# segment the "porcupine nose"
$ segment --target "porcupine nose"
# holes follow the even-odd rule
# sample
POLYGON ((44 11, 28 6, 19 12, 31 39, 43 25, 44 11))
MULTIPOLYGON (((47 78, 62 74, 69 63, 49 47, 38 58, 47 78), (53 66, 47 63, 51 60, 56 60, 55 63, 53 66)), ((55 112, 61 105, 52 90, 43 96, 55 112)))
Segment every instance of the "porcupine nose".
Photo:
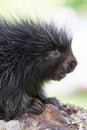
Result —
POLYGON ((67 59, 67 61, 66 59, 63 65, 64 69, 66 72, 67 73, 69 73, 73 71, 77 65, 77 61, 75 57, 70 57, 70 55, 67 59))

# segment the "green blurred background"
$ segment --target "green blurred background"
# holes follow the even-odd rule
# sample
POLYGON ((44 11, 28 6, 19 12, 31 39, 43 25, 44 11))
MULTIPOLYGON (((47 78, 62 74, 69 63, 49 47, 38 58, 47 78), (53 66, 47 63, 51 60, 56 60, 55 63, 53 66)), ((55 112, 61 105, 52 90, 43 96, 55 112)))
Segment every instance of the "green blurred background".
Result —
MULTIPOLYGON (((45 11, 45 14, 49 9, 50 11, 55 10, 61 8, 68 8, 66 7, 73 9, 73 11, 80 16, 80 15, 83 16, 85 15, 85 18, 87 18, 87 0, 60 0, 62 1, 56 0, 0 0, 0 15, 5 17, 6 18, 11 19, 13 17, 18 18, 23 16, 24 17, 29 17, 36 18, 38 16, 38 12, 40 13, 44 11, 45 11)), ((86 108, 87 108, 87 102, 86 104, 87 98, 87 91, 86 86, 84 90, 84 83, 80 85, 82 86, 80 87, 79 88, 80 84, 76 85, 78 86, 73 85, 71 86, 75 88, 76 86, 76 89, 72 90, 72 91, 60 93, 60 90, 58 88, 52 87, 56 85, 54 84, 50 84, 51 88, 48 87, 48 84, 44 85, 47 86, 46 88, 48 95, 53 95, 60 99, 60 101, 74 104, 82 106, 86 108), (55 88, 57 92, 58 90, 58 95, 57 93, 56 95, 54 90, 55 88)), ((61 92, 64 88, 64 92, 67 88, 68 90, 67 85, 65 87, 64 83, 61 88, 62 89, 61 92)), ((72 81, 75 82, 75 79, 74 81, 72 77, 72 81)), ((68 86, 71 87, 70 83, 68 86)), ((79 74, 81 75, 81 71, 79 74)), ((80 81, 79 78, 78 81, 80 81)), ((71 74, 71 76, 70 79, 72 76, 71 74)), ((66 78, 65 81, 66 83, 66 78)), ((85 86, 87 85, 86 83, 85 86)), ((86 79, 86 76, 85 77, 86 79)))
POLYGON ((73 8, 79 11, 86 12, 87 10, 87 0, 60 0, 62 1, 56 0, 0 0, 0 14, 9 16, 9 15, 13 14, 12 15, 16 16, 17 14, 28 15, 32 15, 30 16, 37 14, 37 11, 40 11, 44 9, 50 9, 57 8, 61 6, 68 6, 73 8))

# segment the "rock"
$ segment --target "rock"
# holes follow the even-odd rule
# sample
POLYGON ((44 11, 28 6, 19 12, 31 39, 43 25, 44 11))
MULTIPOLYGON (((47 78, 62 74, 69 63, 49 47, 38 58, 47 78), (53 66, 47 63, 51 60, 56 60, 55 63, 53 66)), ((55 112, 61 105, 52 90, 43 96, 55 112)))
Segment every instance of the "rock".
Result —
POLYGON ((6 124, 6 130, 24 130, 24 126, 21 122, 20 124, 20 121, 16 120, 12 120, 7 123, 6 124))
POLYGON ((11 120, 7 122, 3 120, 0 120, 0 130, 87 130, 87 110, 83 109, 84 108, 73 106, 75 105, 67 104, 62 104, 60 108, 59 109, 54 106, 49 104, 50 105, 46 105, 46 107, 43 113, 39 115, 35 115, 30 113, 26 113, 19 118, 17 119, 11 120))
POLYGON ((67 127, 70 129, 68 130, 87 130, 87 110, 86 110, 83 108, 78 106, 78 107, 74 105, 68 104, 63 105, 65 104, 63 104, 60 109, 65 112, 66 112, 68 116, 66 117, 69 122, 69 118, 71 122, 67 127))

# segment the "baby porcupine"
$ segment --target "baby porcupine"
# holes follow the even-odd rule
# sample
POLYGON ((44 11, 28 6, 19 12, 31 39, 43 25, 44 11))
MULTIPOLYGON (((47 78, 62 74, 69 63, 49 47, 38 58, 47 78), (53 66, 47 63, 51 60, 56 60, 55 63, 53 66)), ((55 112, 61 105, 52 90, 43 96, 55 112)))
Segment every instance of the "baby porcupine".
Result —
POLYGON ((17 22, 11 23, 3 19, 4 20, 0 20, 0 114, 8 118, 9 119, 13 119, 14 117, 22 115, 25 112, 29 112, 37 114, 40 114, 44 109, 44 104, 50 103, 56 106, 59 106, 58 101, 54 98, 47 98, 44 93, 43 90, 42 86, 45 81, 52 80, 58 80, 58 81, 65 77, 66 74, 73 71, 77 64, 76 58, 74 56, 72 52, 71 45, 72 40, 67 34, 65 30, 61 29, 59 29, 52 24, 49 24, 45 22, 39 23, 34 22, 26 20, 21 20, 21 22, 17 22))

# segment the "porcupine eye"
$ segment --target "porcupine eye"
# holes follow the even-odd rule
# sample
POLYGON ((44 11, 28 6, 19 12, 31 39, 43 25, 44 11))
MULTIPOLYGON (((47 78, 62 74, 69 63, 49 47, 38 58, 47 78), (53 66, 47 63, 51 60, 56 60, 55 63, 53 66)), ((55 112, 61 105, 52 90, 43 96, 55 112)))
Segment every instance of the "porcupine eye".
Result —
POLYGON ((50 58, 52 59, 57 58, 60 56, 60 52, 58 50, 54 50, 50 52, 49 53, 47 59, 51 59, 50 58))

